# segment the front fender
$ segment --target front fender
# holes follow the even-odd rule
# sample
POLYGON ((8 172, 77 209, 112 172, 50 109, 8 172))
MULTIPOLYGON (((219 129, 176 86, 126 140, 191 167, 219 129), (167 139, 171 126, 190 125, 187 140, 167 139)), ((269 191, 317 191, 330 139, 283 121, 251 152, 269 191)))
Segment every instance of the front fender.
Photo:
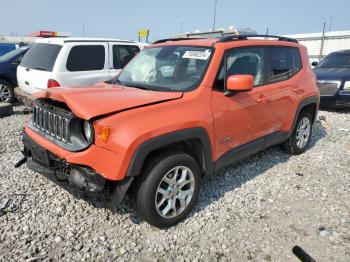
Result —
POLYGON ((201 143, 204 155, 204 163, 206 172, 210 172, 213 168, 212 152, 210 140, 208 134, 204 128, 196 127, 198 128, 190 128, 169 133, 153 138, 145 142, 138 146, 133 155, 128 168, 126 176, 136 176, 140 174, 145 160, 148 155, 155 150, 179 142, 194 139, 198 139, 201 143))

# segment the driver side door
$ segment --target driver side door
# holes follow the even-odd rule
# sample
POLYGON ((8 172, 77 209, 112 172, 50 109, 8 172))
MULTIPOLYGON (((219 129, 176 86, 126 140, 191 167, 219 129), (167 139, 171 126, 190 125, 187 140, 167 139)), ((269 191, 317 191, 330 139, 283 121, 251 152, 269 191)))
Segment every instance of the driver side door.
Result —
POLYGON ((264 136, 268 134, 270 125, 269 120, 269 98, 268 96, 269 90, 265 88, 265 47, 249 47, 247 48, 237 48, 227 51, 223 60, 212 91, 212 109, 214 121, 215 139, 215 159, 225 159, 228 154, 234 154, 235 150, 239 154, 240 147, 247 146, 248 152, 258 151, 264 148, 265 144, 264 136), (231 75, 235 75, 244 74, 253 75, 254 79, 254 87, 251 91, 243 92, 237 92, 229 94, 225 93, 226 87, 226 79, 231 75))

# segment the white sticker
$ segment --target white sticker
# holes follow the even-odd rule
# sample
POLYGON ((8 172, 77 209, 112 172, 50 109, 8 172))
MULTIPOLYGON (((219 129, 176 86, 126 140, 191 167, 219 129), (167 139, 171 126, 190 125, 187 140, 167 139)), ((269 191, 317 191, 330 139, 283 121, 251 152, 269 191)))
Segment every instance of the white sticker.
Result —
POLYGON ((183 58, 194 59, 207 60, 211 54, 211 51, 207 49, 208 50, 202 51, 186 51, 182 57, 183 58))

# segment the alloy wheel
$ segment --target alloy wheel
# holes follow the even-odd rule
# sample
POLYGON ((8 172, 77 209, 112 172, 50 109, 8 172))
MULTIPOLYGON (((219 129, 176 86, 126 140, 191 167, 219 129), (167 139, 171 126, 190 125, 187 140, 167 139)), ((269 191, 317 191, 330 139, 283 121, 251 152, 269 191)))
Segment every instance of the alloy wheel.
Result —
POLYGON ((309 139, 311 131, 311 126, 310 119, 307 117, 303 117, 299 123, 297 128, 296 135, 296 143, 298 148, 301 149, 305 147, 309 139))
POLYGON ((0 102, 8 102, 10 100, 11 96, 11 92, 9 87, 3 84, 0 84, 0 102))
POLYGON ((195 189, 195 179, 193 173, 189 167, 183 166, 178 166, 173 168, 165 174, 158 186, 155 197, 155 203, 156 209, 159 215, 167 219, 176 217, 182 213, 190 203, 195 189))

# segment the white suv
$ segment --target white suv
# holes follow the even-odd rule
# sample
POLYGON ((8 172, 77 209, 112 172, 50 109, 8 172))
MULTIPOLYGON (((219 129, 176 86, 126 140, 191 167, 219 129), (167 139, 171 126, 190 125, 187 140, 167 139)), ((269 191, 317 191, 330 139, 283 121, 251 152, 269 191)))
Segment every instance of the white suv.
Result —
POLYGON ((20 90, 16 90, 16 96, 29 95, 48 88, 63 86, 67 86, 71 87, 85 85, 89 85, 110 80, 115 77, 126 64, 144 47, 142 44, 124 40, 109 39, 87 38, 64 38, 56 37, 54 38, 37 39, 35 43, 25 55, 17 69, 17 81, 20 90))

